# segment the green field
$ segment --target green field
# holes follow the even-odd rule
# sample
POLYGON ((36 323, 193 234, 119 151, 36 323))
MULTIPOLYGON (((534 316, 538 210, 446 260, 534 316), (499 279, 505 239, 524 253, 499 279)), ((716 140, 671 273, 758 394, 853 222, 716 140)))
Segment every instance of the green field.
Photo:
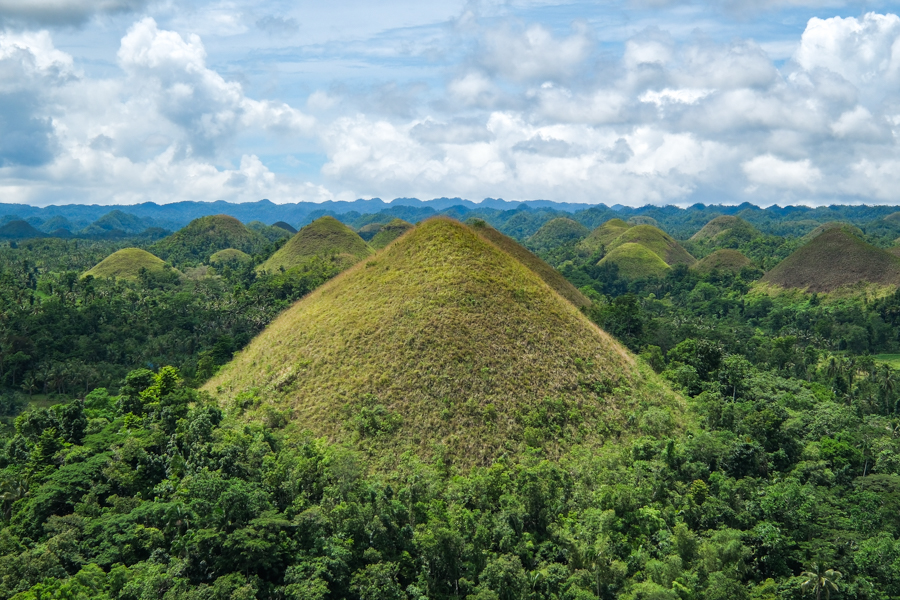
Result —
POLYGON ((900 369, 900 354, 878 354, 873 357, 877 362, 882 364, 886 364, 896 369, 900 369))

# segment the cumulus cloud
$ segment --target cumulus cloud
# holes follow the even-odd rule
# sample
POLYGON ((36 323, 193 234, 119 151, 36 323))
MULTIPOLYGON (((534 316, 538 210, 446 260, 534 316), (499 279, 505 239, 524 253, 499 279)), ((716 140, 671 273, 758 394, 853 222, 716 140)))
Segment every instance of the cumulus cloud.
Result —
POLYGON ((506 26, 486 32, 481 48, 478 53, 482 65, 488 70, 506 78, 518 81, 554 79, 569 76, 589 55, 592 45, 591 37, 586 26, 579 24, 571 35, 563 38, 558 38, 541 25, 533 25, 522 31, 517 31, 506 26))
POLYGON ((771 155, 762 155, 743 163, 742 167, 750 182, 759 185, 763 185, 792 190, 812 190, 817 182, 822 179, 822 173, 812 165, 809 159, 794 161, 783 160, 771 155))
POLYGON ((212 155, 235 136, 242 127, 254 127, 282 133, 308 133, 314 123, 312 118, 285 104, 254 100, 246 97, 240 84, 226 80, 217 72, 206 67, 206 53, 200 38, 195 34, 184 40, 177 32, 160 30, 153 19, 146 18, 134 25, 122 40, 118 56, 119 63, 140 91, 143 98, 151 98, 161 114, 188 133, 191 152, 205 155, 212 155))

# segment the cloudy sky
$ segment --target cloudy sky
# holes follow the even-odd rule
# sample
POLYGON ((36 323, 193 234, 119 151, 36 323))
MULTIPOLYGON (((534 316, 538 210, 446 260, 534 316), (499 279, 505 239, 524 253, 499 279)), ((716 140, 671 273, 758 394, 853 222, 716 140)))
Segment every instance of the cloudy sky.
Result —
POLYGON ((493 197, 633 205, 752 202, 757 204, 900 203, 900 2, 773 0, 446 1, 278 0, 0 0, 0 202, 128 204, 145 201, 213 200, 285 202, 407 197, 493 197))

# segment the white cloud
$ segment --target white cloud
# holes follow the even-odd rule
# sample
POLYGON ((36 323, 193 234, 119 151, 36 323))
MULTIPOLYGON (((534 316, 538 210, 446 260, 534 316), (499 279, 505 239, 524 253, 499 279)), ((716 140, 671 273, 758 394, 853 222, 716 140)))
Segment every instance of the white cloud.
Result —
POLYGON ((711 94, 715 90, 703 89, 674 89, 666 88, 660 91, 647 91, 638 98, 641 102, 654 104, 660 108, 664 105, 673 103, 690 104, 695 104, 700 100, 711 94))
POLYGON ((587 28, 582 25, 577 25, 572 35, 561 39, 557 38, 548 30, 540 25, 532 25, 522 32, 514 31, 506 27, 487 32, 484 41, 484 48, 479 51, 480 61, 483 66, 505 78, 518 81, 557 79, 568 77, 586 59, 591 49, 592 41, 587 28))
POLYGON ((796 161, 783 160, 769 154, 758 156, 742 164, 743 171, 751 183, 762 186, 767 186, 789 190, 802 190, 811 191, 822 178, 822 173, 807 159, 796 161))
POLYGON ((840 75, 857 86, 864 87, 874 87, 893 86, 900 82, 900 17, 893 14, 882 15, 869 12, 860 19, 835 17, 827 19, 814 18, 810 20, 802 37, 800 46, 795 55, 795 60, 806 70, 824 68, 840 75))

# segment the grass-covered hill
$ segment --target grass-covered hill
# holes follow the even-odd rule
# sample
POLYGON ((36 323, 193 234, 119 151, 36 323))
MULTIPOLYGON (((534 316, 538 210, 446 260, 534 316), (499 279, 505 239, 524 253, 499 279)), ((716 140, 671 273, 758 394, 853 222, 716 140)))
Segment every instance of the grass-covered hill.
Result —
POLYGON ((900 224, 900 212, 893 212, 882 219, 885 221, 891 223, 900 224))
POLYGON ((706 241, 707 242, 727 237, 734 237, 735 233, 745 234, 743 237, 751 238, 759 235, 759 231, 753 226, 737 216, 728 215, 724 215, 715 218, 710 221, 689 239, 696 242, 706 241))
POLYGON ((752 261, 740 252, 732 249, 719 249, 695 263, 691 268, 702 275, 712 273, 713 271, 726 272, 737 274, 746 267, 754 267, 752 261))
POLYGON ((288 223, 283 221, 279 221, 272 224, 272 227, 276 227, 284 230, 292 234, 297 234, 297 229, 288 223))
POLYGON ((135 281, 139 279, 141 270, 145 269, 150 272, 163 272, 166 268, 166 264, 163 260, 144 250, 136 248, 125 248, 115 252, 84 273, 82 277, 90 275, 98 279, 114 278, 135 281))
POLYGON ((660 224, 655 218, 644 215, 637 215, 629 218, 627 222, 630 225, 650 225, 659 228, 660 224))
POLYGON ((783 288, 792 288, 815 292, 829 292, 845 286, 861 283, 871 283, 890 286, 900 285, 900 258, 868 243, 839 226, 825 231, 798 249, 765 275, 760 281, 783 288))
POLYGON ((569 218, 560 217, 548 221, 526 240, 526 245, 531 249, 537 252, 543 252, 555 249, 567 244, 572 244, 586 237, 591 232, 587 227, 569 218))
POLYGON ((327 216, 319 218, 301 229, 277 251, 259 267, 260 270, 274 273, 282 269, 287 270, 303 265, 315 257, 325 258, 343 269, 374 253, 373 249, 354 231, 333 217, 327 216))
POLYGON ((382 226, 378 231, 371 239, 369 243, 372 248, 377 249, 383 248, 403 234, 414 226, 406 221, 398 218, 382 226))
POLYGON ((862 238, 864 235, 862 231, 859 227, 848 223, 836 221, 832 221, 821 224, 816 227, 802 238, 803 241, 807 242, 817 237, 823 233, 836 229, 840 229, 852 235, 862 238))
POLYGON ((45 237, 47 236, 24 220, 12 220, 0 226, 0 239, 11 240, 15 240, 45 237))
POLYGON ((607 246, 611 250, 625 244, 632 243, 641 245, 657 255, 669 266, 679 264, 692 265, 696 260, 672 237, 656 227, 649 225, 636 225, 626 230, 607 246))
POLYGON ((148 250, 175 265, 184 264, 188 265, 202 263, 207 263, 212 254, 221 250, 232 248, 251 254, 258 252, 268 244, 268 240, 259 233, 249 229, 235 218, 224 215, 214 215, 196 219, 180 230, 152 245, 148 250))
POLYGON ((291 232, 283 228, 274 226, 270 226, 260 221, 253 221, 245 225, 250 230, 256 232, 270 242, 276 242, 288 239, 297 231, 291 232))
POLYGON ((578 307, 590 306, 591 301, 571 283, 556 270, 519 243, 498 231, 480 219, 473 219, 467 223, 476 233, 515 258, 533 271, 551 287, 578 307))
POLYGON ((662 258, 642 244, 628 242, 615 247, 597 264, 601 266, 614 263, 618 268, 619 275, 631 280, 644 279, 650 277, 662 277, 671 268, 662 258))
POLYGON ((622 219, 615 218, 608 221, 591 231, 589 235, 577 243, 577 249, 587 256, 592 255, 603 247, 607 247, 631 226, 622 219))
POLYGON ((274 409, 287 411, 290 423, 336 440, 354 440, 383 450, 382 459, 394 462, 405 448, 427 456, 437 452, 461 465, 484 464, 506 453, 523 451, 526 446, 541 446, 552 455, 562 446, 626 432, 630 423, 652 414, 662 423, 672 424, 681 402, 657 376, 522 263, 459 222, 444 218, 425 221, 378 255, 346 271, 288 309, 204 386, 220 394, 228 405, 254 406, 256 394, 274 409))

